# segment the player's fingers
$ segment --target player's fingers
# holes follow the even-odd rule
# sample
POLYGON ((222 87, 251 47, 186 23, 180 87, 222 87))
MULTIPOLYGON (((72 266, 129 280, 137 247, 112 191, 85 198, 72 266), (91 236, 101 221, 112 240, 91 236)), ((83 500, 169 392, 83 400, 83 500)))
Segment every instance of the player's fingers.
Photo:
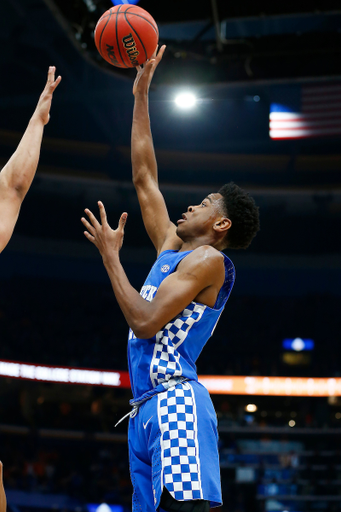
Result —
POLYGON ((162 58, 166 48, 166 45, 163 45, 160 49, 158 53, 156 59, 158 64, 160 62, 162 58))
POLYGON ((88 231, 84 231, 84 234, 89 241, 95 244, 95 237, 92 236, 88 231))
POLYGON ((95 229, 97 229, 101 226, 100 225, 98 221, 94 215, 89 209, 86 209, 84 210, 86 214, 89 218, 91 222, 95 229))
POLYGON ((100 211, 100 215, 102 226, 105 224, 107 224, 107 218, 106 211, 104 205, 101 201, 98 201, 99 211, 100 211))
POLYGON ((158 44, 154 52, 151 57, 151 59, 154 59, 156 57, 159 47, 159 46, 158 44))
POLYGON ((94 227, 83 217, 82 216, 81 221, 88 231, 93 235, 94 235, 96 231, 94 227))
POLYGON ((123 212, 119 220, 118 227, 119 230, 124 231, 124 228, 127 220, 127 216, 128 216, 127 212, 123 212))
POLYGON ((148 70, 152 69, 156 59, 154 58, 156 57, 152 57, 144 63, 144 69, 148 70))

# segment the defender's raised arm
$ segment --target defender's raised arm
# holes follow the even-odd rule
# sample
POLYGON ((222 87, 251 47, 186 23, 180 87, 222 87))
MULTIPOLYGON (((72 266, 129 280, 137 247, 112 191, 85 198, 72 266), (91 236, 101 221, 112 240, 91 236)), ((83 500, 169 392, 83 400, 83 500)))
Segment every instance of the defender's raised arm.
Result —
POLYGON ((5 492, 3 484, 3 465, 1 461, 0 462, 0 512, 6 512, 6 506, 7 504, 5 492))
POLYGON ((55 80, 55 67, 51 66, 48 71, 48 77, 47 82, 25 132, 15 152, 0 173, 0 252, 4 249, 11 237, 18 217, 21 204, 33 180, 38 164, 44 127, 48 123, 50 116, 50 110, 53 93, 61 80, 60 76, 55 80))
POLYGON ((170 220, 164 199, 159 189, 158 182, 157 164, 155 156, 148 109, 148 91, 155 70, 161 60, 166 47, 165 46, 142 66, 137 67, 137 74, 133 88, 133 93, 135 98, 131 142, 131 150, 133 181, 137 192, 145 227, 158 253, 165 247, 165 243, 175 249, 181 247, 181 241, 175 234, 176 227, 170 220))

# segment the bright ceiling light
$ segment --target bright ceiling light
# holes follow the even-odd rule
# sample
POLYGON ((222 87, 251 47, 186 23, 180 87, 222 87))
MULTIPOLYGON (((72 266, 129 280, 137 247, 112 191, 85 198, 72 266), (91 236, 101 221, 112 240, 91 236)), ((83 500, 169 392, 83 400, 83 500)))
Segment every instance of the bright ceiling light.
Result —
POLYGON ((175 101, 176 105, 180 108, 185 109, 189 109, 193 108, 196 104, 197 99, 194 94, 190 93, 180 93, 180 94, 176 96, 175 101))
POLYGON ((304 342, 301 338, 295 338, 292 343, 292 346, 293 350, 298 351, 302 351, 304 348, 305 347, 304 342))
POLYGON ((257 411, 257 406, 254 404, 247 404, 245 408, 245 409, 247 412, 251 412, 252 413, 257 411))

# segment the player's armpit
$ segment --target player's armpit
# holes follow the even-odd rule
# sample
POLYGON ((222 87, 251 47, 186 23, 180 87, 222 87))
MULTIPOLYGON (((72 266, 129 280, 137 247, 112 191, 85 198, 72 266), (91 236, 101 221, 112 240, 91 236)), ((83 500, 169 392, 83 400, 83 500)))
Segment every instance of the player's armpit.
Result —
POLYGON ((151 338, 158 332, 170 321, 185 309, 192 301, 196 300, 211 307, 215 304, 219 291, 223 284, 225 276, 224 261, 223 255, 210 246, 202 246, 191 253, 181 261, 176 272, 167 277, 161 284, 153 300, 148 307, 148 314, 139 327, 139 332, 134 334, 141 338, 151 338))
POLYGON ((172 248, 176 250, 180 248, 182 243, 181 239, 176 234, 176 226, 170 220, 164 198, 154 178, 150 174, 146 173, 142 180, 134 182, 137 193, 143 220, 146 230, 158 254, 164 249, 166 241, 172 245, 166 249, 172 248))

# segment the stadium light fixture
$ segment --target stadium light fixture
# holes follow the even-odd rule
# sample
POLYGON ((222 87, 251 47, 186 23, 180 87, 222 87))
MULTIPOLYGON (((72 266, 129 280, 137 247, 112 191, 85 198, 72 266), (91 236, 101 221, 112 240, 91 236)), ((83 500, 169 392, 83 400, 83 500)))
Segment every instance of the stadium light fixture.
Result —
POLYGON ((290 338, 283 340, 283 341, 282 345, 284 349, 296 351, 296 352, 313 350, 314 348, 314 341, 310 339, 302 338, 296 337, 298 338, 290 338))
POLYGON ((246 411, 252 413, 257 411, 257 406, 254 404, 247 404, 245 408, 246 411))
POLYGON ((187 110, 194 108, 197 102, 197 98, 196 97, 193 93, 188 92, 184 92, 177 95, 174 100, 177 106, 182 109, 187 110))

